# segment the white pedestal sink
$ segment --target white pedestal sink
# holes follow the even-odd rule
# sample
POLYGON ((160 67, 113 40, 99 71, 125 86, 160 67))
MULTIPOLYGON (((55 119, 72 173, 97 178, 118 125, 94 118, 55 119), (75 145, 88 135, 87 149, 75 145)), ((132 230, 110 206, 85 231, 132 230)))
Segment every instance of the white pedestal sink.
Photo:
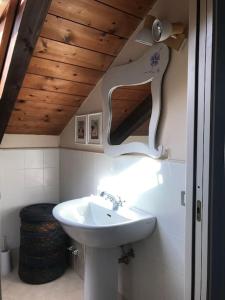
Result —
POLYGON ((112 210, 110 202, 101 197, 95 196, 90 196, 61 203, 54 208, 53 214, 60 223, 69 236, 80 243, 86 245, 85 261, 84 300, 117 300, 118 268, 118 261, 119 255, 118 246, 138 241, 144 239, 152 233, 154 229, 156 219, 150 214, 136 208, 130 208, 122 207, 117 210, 112 210))

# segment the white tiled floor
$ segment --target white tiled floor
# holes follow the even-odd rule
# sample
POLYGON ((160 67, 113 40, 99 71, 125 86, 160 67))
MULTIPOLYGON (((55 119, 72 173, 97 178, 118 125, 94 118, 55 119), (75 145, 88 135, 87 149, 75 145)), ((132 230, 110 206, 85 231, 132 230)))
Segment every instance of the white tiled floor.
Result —
POLYGON ((2 296, 3 300, 83 300, 83 282, 77 275, 74 271, 70 269, 60 278, 52 282, 46 284, 40 285, 31 285, 23 283, 18 277, 16 270, 6 277, 2 279, 2 296))

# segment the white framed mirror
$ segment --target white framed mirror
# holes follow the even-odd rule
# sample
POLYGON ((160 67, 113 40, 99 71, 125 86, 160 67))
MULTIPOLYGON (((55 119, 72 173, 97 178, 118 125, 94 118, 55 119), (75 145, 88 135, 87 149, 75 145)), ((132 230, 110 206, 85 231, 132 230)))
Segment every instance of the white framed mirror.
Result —
POLYGON ((103 106, 103 143, 105 153, 114 156, 131 153, 139 153, 144 154, 156 159, 165 157, 166 151, 162 145, 156 145, 156 137, 161 110, 162 84, 164 75, 166 71, 169 62, 170 56, 169 48, 163 44, 156 44, 150 48, 140 59, 125 65, 114 67, 108 71, 103 80, 102 86, 103 106))

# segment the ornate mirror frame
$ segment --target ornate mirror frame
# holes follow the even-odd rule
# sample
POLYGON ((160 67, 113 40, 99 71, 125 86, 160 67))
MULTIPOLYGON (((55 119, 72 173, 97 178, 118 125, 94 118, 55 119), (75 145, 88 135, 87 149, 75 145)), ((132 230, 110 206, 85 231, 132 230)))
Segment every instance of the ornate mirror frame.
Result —
POLYGON ((162 84, 163 78, 169 62, 170 56, 169 48, 164 44, 156 44, 150 48, 140 59, 128 64, 114 67, 107 72, 102 82, 103 110, 103 140, 104 152, 109 155, 115 156, 132 153, 138 153, 147 155, 155 159, 165 157, 166 152, 162 145, 156 146, 156 136, 161 110, 162 84), (133 85, 140 85, 151 81, 152 101, 152 111, 149 126, 148 144, 140 142, 131 142, 126 144, 116 145, 110 145, 110 133, 112 118, 111 97, 114 90, 119 87, 133 85))

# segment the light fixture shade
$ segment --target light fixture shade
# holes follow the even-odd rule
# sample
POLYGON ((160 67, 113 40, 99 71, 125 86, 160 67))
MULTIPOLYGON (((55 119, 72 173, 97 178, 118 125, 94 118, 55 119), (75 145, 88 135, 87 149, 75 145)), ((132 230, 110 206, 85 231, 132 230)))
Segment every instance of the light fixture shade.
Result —
POLYGON ((155 43, 156 42, 160 42, 164 41, 170 37, 173 33, 173 27, 171 23, 165 20, 161 20, 157 19, 153 22, 152 29, 152 37, 155 43))
POLYGON ((152 36, 152 29, 148 27, 143 27, 138 33, 135 39, 136 42, 149 46, 151 46, 155 43, 152 36))

